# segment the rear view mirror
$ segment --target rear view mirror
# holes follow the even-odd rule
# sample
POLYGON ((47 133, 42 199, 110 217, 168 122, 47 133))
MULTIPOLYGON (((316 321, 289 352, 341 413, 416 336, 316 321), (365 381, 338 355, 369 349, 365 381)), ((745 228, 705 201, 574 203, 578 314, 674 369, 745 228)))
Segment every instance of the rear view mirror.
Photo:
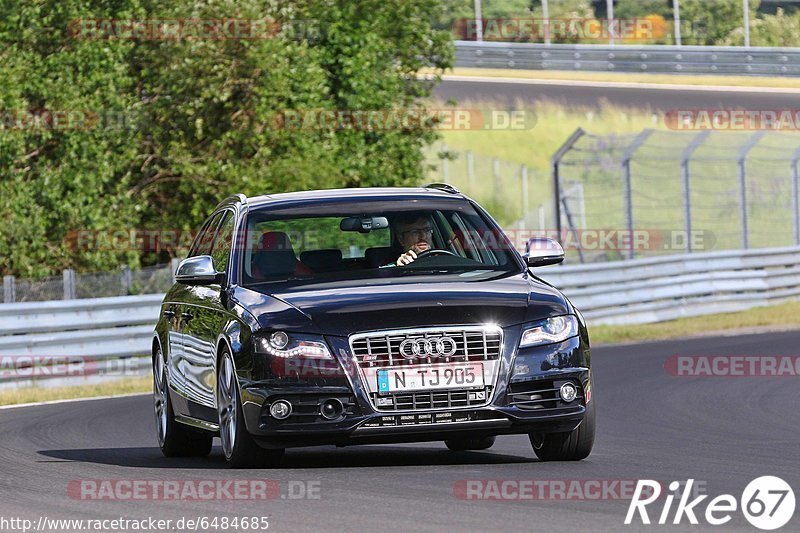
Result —
POLYGON ((529 267, 537 267, 558 264, 564 261, 564 251, 561 245, 553 239, 541 237, 535 237, 528 240, 524 256, 526 263, 529 267))
POLYGON ((389 228, 389 223, 387 217, 372 217, 367 216, 363 217, 348 217, 341 220, 340 227, 341 231, 357 231, 361 233, 368 233, 374 230, 389 228))

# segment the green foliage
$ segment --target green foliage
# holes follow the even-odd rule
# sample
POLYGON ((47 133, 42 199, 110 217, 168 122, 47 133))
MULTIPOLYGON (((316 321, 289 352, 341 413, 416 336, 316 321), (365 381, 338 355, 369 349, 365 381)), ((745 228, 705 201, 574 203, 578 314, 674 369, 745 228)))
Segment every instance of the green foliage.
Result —
MULTIPOLYGON (((783 9, 778 9, 775 15, 763 15, 751 23, 751 45, 757 46, 800 47, 800 11, 795 11, 791 14, 787 14, 783 9)), ((731 33, 722 44, 740 46, 744 44, 744 31, 740 28, 731 33)))
POLYGON ((70 245, 69 232, 132 228, 195 229, 220 198, 239 191, 251 195, 302 189, 419 183, 425 172, 422 148, 437 137, 431 130, 366 131, 355 129, 308 129, 291 132, 276 126, 275 117, 285 110, 380 110, 419 106, 435 82, 416 83, 415 74, 424 67, 439 73, 453 61, 449 33, 431 29, 430 20, 438 17, 442 6, 435 0, 311 0, 289 1, 241 0, 176 1, 130 0, 49 0, 23 3, 1 0, 0 11, 0 112, 86 110, 99 118, 78 128, 0 126, 0 204, 6 223, 0 226, 0 271, 31 278, 71 267, 83 270, 101 270, 157 260, 135 251, 113 253, 78 249, 70 245), (80 19, 270 19, 310 31, 282 32, 270 39, 186 40, 86 39, 69 34, 70 22, 80 19))
MULTIPOLYGON (((680 5, 681 20, 689 22, 694 30, 683 36, 682 43, 688 45, 707 45, 724 44, 727 38, 737 29, 741 30, 743 23, 743 2, 739 0, 681 0, 680 5)), ((749 0, 751 22, 756 19, 756 13, 761 0, 749 0)))

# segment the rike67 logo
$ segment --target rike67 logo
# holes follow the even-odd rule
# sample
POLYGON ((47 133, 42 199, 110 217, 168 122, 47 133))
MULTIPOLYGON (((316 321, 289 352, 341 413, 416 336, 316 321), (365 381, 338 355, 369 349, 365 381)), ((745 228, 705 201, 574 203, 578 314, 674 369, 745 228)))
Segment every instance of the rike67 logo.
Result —
MULTIPOLYGON (((739 500, 729 494, 722 494, 708 501, 703 513, 701 505, 709 495, 700 495, 691 500, 694 479, 687 480, 685 484, 675 481, 669 484, 669 491, 673 494, 667 494, 659 516, 652 516, 658 525, 672 524, 679 525, 684 519, 693 525, 699 524, 698 517, 703 518, 707 524, 715 526, 729 523, 739 508, 750 525, 762 530, 775 530, 784 526, 791 520, 795 510, 795 495, 790 485, 780 478, 773 476, 762 476, 751 481, 745 488, 739 500), (673 503, 677 496, 678 502, 673 512, 673 503)), ((661 483, 653 480, 639 480, 625 519, 626 526, 632 524, 637 515, 642 524, 651 525, 651 517, 648 513, 648 506, 657 501, 662 495, 661 483)))

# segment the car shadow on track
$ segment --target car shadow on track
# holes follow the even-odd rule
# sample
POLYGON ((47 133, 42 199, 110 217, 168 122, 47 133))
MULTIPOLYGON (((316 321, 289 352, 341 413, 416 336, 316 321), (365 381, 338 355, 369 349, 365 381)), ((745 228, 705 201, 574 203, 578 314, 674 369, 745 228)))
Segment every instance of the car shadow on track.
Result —
MULTIPOLYGON (((301 448, 287 450, 279 469, 300 468, 362 468, 367 467, 475 465, 537 463, 535 458, 484 451, 466 452, 455 452, 436 447, 395 447, 370 445, 342 449, 333 447, 301 448)), ((102 448, 39 450, 38 454, 45 457, 38 462, 67 462, 90 463, 139 468, 182 469, 227 469, 221 449, 216 445, 210 455, 204 458, 167 458, 155 447, 102 448)))

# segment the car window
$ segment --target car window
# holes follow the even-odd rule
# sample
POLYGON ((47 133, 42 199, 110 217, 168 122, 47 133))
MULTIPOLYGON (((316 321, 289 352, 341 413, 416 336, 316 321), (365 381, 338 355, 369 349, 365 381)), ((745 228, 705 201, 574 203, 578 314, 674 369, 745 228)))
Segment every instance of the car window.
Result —
POLYGON ((223 213, 220 212, 215 214, 207 220, 198 234, 193 243, 188 257, 192 257, 204 255, 210 255, 215 234, 223 213))
POLYGON ((228 268, 228 263, 231 253, 233 236, 235 224, 235 217, 232 211, 228 210, 224 212, 224 217, 218 230, 215 237, 211 255, 214 261, 214 266, 217 272, 227 272, 228 268))
POLYGON ((247 243, 241 258, 243 285, 284 280, 362 279, 420 274, 436 275, 480 271, 517 271, 521 266, 513 248, 496 225, 479 214, 468 202, 447 204, 447 208, 427 209, 398 202, 385 202, 368 211, 371 206, 349 207, 343 204, 302 209, 281 210, 251 209, 246 224, 247 243), (409 263, 398 259, 412 249, 419 257, 409 263))

